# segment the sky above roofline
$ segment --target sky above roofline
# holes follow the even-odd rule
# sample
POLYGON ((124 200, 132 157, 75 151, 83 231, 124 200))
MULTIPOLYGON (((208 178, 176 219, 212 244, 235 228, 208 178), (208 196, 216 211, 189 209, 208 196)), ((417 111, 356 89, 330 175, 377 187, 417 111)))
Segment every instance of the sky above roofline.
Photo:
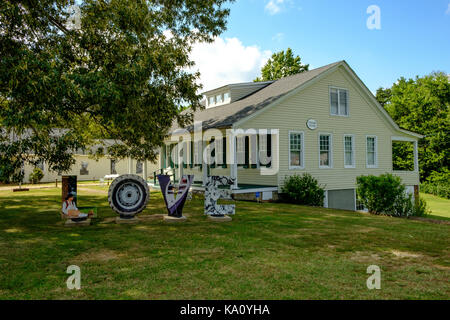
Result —
POLYGON ((191 56, 201 74, 202 92, 229 84, 251 81, 259 75, 260 70, 272 53, 291 47, 295 53, 301 56, 303 63, 309 63, 311 69, 320 67, 339 60, 346 60, 371 91, 375 92, 378 87, 389 87, 401 77, 412 78, 436 71, 450 72, 450 4, 450 0, 416 1, 398 0, 394 1, 388 0, 373 1, 357 0, 336 1, 326 0, 239 0, 230 5, 231 13, 228 21, 228 30, 210 44, 199 44, 194 47, 191 56), (379 15, 373 11, 373 4, 379 9, 379 15))

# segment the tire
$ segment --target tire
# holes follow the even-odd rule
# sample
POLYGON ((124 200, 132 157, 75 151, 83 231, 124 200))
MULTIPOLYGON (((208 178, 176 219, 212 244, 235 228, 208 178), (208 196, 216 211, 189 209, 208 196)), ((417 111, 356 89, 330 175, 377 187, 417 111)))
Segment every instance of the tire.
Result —
POLYGON ((149 189, 146 181, 139 176, 130 174, 118 176, 111 184, 108 193, 108 199, 110 207, 123 218, 132 218, 137 214, 141 212, 145 209, 149 199, 149 189))

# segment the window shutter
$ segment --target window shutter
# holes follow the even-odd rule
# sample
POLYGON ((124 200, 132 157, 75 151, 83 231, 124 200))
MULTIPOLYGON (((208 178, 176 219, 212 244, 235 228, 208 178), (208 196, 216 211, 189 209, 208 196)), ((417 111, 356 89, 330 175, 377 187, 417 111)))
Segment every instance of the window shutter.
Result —
POLYGON ((194 163, 194 141, 190 141, 189 156, 190 154, 190 168, 192 168, 194 163))
POLYGON ((249 137, 251 140, 250 147, 251 145, 250 154, 250 161, 252 169, 257 167, 257 159, 258 161, 257 152, 257 135, 255 134, 253 134, 249 137))
POLYGON ((238 137, 236 137, 236 160, 238 165, 244 165, 245 161, 245 148, 244 137, 242 136, 238 137))
POLYGON ((216 139, 212 138, 209 143, 208 148, 208 162, 211 167, 214 168, 216 163, 217 159, 215 159, 216 153, 216 148, 215 150, 216 143, 215 145, 215 140, 216 139), (214 161, 211 160, 214 159, 214 161))
POLYGON ((222 142, 222 167, 225 168, 227 167, 227 152, 226 154, 227 146, 227 138, 225 137, 223 137, 222 142))
POLYGON ((347 115, 347 109, 348 111, 347 104, 347 91, 345 90, 339 90, 339 104, 340 106, 339 111, 340 115, 347 115))
POLYGON ((188 156, 188 143, 187 141, 183 141, 182 146, 182 158, 183 164, 182 162, 183 168, 187 168, 188 156))
POLYGON ((244 167, 248 168, 249 166, 249 154, 250 156, 249 150, 250 152, 249 147, 249 136, 245 136, 244 138, 245 144, 244 148, 245 150, 245 165, 244 167))
POLYGON ((331 89, 330 92, 331 110, 331 114, 336 115, 338 114, 338 91, 335 89, 331 89))
POLYGON ((222 139, 219 139, 215 140, 215 163, 218 165, 222 165, 223 163, 223 146, 222 148, 223 141, 222 139))
POLYGON ((178 144, 173 144, 172 153, 173 154, 175 155, 175 159, 173 159, 175 166, 175 168, 178 168, 179 166, 179 155, 178 144))
POLYGON ((197 166, 201 166, 203 162, 202 155, 203 157, 203 141, 199 140, 201 141, 195 141, 196 151, 194 155, 195 159, 195 165, 197 166))
POLYGON ((172 157, 174 145, 172 144, 170 145, 169 146, 168 151, 169 165, 172 169, 174 166, 174 162, 172 157))

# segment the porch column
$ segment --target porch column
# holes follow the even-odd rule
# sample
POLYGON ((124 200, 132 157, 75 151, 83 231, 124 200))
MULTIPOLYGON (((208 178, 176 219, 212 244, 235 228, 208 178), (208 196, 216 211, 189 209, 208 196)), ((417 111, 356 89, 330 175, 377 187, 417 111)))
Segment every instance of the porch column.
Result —
POLYGON ((201 146, 202 153, 201 151, 202 158, 201 161, 202 161, 202 165, 203 181, 203 186, 205 186, 207 179, 207 164, 205 160, 204 153, 205 155, 205 141, 202 141, 201 146))
POLYGON ((185 150, 184 149, 184 144, 180 144, 180 142, 177 147, 177 151, 179 174, 179 181, 181 181, 181 177, 183 176, 183 156, 181 156, 180 155, 180 148, 179 150, 180 146, 184 156, 185 150))
POLYGON ((231 162, 230 167, 230 171, 231 177, 235 179, 234 185, 230 187, 233 189, 238 189, 238 168, 237 163, 236 144, 236 137, 232 134, 230 137, 230 151, 231 149, 230 158, 231 162))
POLYGON ((128 174, 132 174, 132 160, 130 156, 128 159, 128 174))
POLYGON ((418 152, 418 142, 416 139, 414 142, 414 171, 418 172, 419 170, 418 152))

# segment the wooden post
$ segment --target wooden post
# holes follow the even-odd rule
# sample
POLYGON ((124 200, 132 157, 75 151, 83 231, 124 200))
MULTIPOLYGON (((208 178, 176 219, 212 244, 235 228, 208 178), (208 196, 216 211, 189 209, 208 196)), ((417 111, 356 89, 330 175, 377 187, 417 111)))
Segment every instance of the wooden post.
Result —
POLYGON ((414 185, 414 200, 416 207, 419 203, 419 196, 420 198, 419 189, 419 185, 414 185))

